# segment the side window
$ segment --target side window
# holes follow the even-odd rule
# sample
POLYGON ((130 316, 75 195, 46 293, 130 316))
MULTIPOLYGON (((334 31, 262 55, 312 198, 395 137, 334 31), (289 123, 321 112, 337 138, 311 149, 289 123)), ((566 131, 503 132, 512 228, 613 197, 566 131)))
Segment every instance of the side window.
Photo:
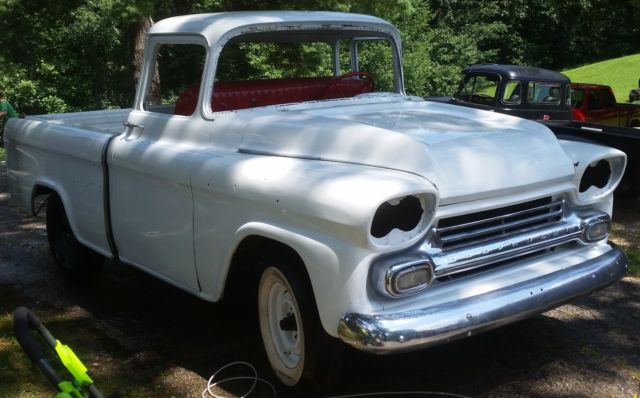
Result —
POLYGON ((522 93, 521 84, 519 81, 508 81, 505 85, 502 102, 506 104, 521 104, 521 99, 522 93))
POLYGON ((537 82, 531 81, 528 85, 527 99, 530 104, 553 105, 559 105, 561 101, 561 89, 560 84, 548 82, 537 82))
MULTIPOLYGON (((371 76, 375 76, 375 81, 376 91, 389 92, 394 92, 394 64, 393 49, 389 42, 382 40, 357 40, 358 72, 363 72, 371 76)), ((360 78, 365 78, 368 76, 364 75, 360 78)))
POLYGON ((616 105, 616 100, 615 98, 609 90, 605 88, 603 88, 598 91, 600 91, 600 95, 603 101, 604 105, 604 107, 615 107, 616 105))
POLYGON ((155 60, 155 69, 150 81, 147 85, 147 90, 143 105, 143 109, 151 112, 189 116, 194 113, 198 101, 199 89, 206 57, 206 50, 203 46, 195 44, 161 44, 157 50, 155 60))
POLYGON ((603 109, 599 98, 595 90, 590 90, 589 93, 588 104, 588 108, 590 111, 603 109))

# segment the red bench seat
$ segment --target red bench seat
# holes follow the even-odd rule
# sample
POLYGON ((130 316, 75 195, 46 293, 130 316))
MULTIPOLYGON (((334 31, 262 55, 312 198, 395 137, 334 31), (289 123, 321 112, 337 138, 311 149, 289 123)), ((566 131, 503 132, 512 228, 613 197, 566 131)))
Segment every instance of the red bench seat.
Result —
MULTIPOLYGON (((233 81, 215 82, 212 105, 214 111, 243 109, 262 106, 318 100, 345 98, 372 91, 373 87, 373 81, 370 75, 360 74, 366 78, 362 79, 355 74, 348 74, 343 76, 333 77, 290 78, 284 79, 233 81)), ((194 84, 182 93, 176 103, 174 114, 187 116, 192 114, 197 103, 199 92, 199 84, 194 84)))

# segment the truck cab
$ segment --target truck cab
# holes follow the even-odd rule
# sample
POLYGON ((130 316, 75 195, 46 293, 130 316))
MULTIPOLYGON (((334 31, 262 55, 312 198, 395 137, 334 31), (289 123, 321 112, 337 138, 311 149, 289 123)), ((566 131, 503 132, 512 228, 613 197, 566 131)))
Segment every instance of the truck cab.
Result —
POLYGON ((570 82, 569 78, 560 73, 538 68, 513 65, 483 64, 471 66, 465 69, 458 89, 451 99, 450 103, 504 113, 533 120, 571 120, 570 93, 570 82))

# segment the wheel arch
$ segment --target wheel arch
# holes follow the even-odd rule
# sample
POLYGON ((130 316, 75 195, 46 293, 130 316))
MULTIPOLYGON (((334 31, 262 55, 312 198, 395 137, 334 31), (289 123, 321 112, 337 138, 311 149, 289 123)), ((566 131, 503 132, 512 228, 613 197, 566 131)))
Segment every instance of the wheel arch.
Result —
MULTIPOLYGON (((29 206, 29 210, 32 216, 37 216, 38 210, 36 207, 36 201, 38 197, 45 196, 56 195, 62 199, 62 198, 54 188, 49 185, 41 183, 36 183, 33 188, 30 199, 29 206)), ((63 204, 64 206, 64 199, 63 204)), ((65 209, 66 212, 66 206, 65 209)))
POLYGON ((253 234, 245 237, 239 242, 234 251, 229 264, 223 291, 223 297, 233 297, 234 294, 242 291, 238 287, 242 284, 243 276, 247 274, 254 277, 259 277, 259 273, 263 264, 275 259, 285 258, 309 280, 309 273, 302 258, 296 250, 289 245, 271 237, 257 234, 253 234))
POLYGON ((95 244, 87 238, 80 228, 78 219, 81 218, 73 209, 69 193, 60 185, 48 180, 38 180, 33 185, 31 189, 31 194, 27 204, 29 212, 35 216, 40 210, 36 205, 37 198, 46 195, 50 196, 55 195, 60 198, 63 207, 71 229, 74 235, 80 243, 94 251, 104 256, 111 257, 111 252, 100 245, 95 244))
POLYGON ((223 286, 219 287, 223 299, 232 299, 239 294, 252 297, 255 290, 248 294, 246 287, 243 283, 247 277, 252 277, 257 290, 257 283, 262 267, 271 259, 285 257, 298 270, 308 283, 311 288, 317 311, 324 329, 331 335, 336 335, 338 318, 335 306, 331 299, 332 291, 335 286, 335 281, 340 279, 340 273, 338 257, 334 251, 323 243, 306 236, 270 225, 252 223, 241 230, 240 238, 229 258, 225 272, 220 281, 223 286))

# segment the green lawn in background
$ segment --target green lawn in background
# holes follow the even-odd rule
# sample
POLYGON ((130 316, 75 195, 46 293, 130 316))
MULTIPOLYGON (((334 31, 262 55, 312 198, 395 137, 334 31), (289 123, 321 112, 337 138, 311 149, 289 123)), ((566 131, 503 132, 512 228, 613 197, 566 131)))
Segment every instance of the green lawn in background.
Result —
POLYGON ((6 160, 6 152, 5 148, 0 147, 0 161, 2 161, 6 160))
POLYGON ((638 88, 638 79, 640 79, 640 54, 635 54, 591 64, 572 69, 561 71, 570 78, 572 82, 583 83, 595 83, 608 85, 612 87, 615 95, 618 102, 627 102, 630 89, 638 88))

